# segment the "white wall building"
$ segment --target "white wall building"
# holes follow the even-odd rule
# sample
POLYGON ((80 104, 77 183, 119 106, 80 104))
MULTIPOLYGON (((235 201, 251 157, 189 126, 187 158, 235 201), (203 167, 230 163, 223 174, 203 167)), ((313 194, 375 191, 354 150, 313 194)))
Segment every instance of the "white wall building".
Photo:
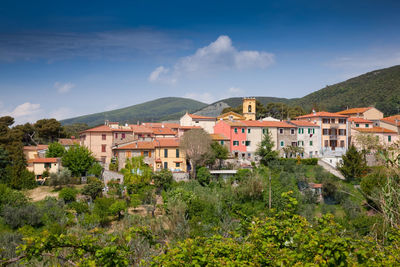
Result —
POLYGON ((214 134, 214 128, 217 119, 214 117, 209 117, 192 114, 187 113, 181 117, 180 120, 180 125, 183 126, 198 126, 202 128, 207 132, 210 134, 214 134))

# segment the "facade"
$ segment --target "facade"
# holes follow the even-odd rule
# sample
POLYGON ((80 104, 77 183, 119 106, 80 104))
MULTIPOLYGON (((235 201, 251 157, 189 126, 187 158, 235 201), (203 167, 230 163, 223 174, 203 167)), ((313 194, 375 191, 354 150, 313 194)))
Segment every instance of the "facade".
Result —
POLYGON ((228 150, 229 152, 230 150, 230 139, 224 135, 222 134, 216 133, 218 134, 210 134, 212 141, 217 142, 221 145, 225 146, 228 150))
POLYGON ((71 147, 78 144, 79 146, 80 142, 80 141, 73 136, 70 137, 72 138, 61 138, 58 140, 58 144, 59 143, 64 146, 65 150, 67 150, 71 147))
POLYGON ((47 171, 46 170, 50 173, 54 173, 58 172, 61 168, 61 159, 59 158, 35 158, 27 161, 28 164, 27 169, 35 174, 36 179, 42 179, 43 172, 47 171))
POLYGON ((281 124, 277 130, 277 140, 278 150, 281 156, 288 157, 292 156, 290 155, 286 155, 284 151, 284 148, 291 146, 296 147, 297 145, 297 127, 294 125, 283 122, 281 122, 281 124))
POLYGON ((177 137, 179 137, 179 138, 184 135, 184 133, 190 130, 195 129, 201 129, 201 127, 199 126, 180 126, 177 130, 177 137))
POLYGON ((128 159, 135 157, 142 156, 145 163, 149 165, 153 170, 155 165, 155 159, 154 155, 155 150, 155 146, 153 141, 141 141, 137 140, 127 144, 123 144, 119 145, 113 147, 113 153, 114 157, 118 159, 118 166, 119 170, 125 167, 125 164, 128 159))
POLYGON ((35 146, 24 146, 23 148, 23 152, 27 161, 38 158, 45 158, 46 151, 48 150, 48 145, 39 145, 35 146))
POLYGON ((399 136, 396 131, 393 131, 385 128, 379 127, 373 127, 371 128, 352 128, 352 143, 357 149, 361 149, 361 145, 359 144, 358 144, 356 136, 359 135, 371 135, 378 140, 380 144, 389 145, 390 145, 399 140, 399 136))
POLYGON ((349 119, 348 117, 348 121, 351 128, 370 128, 374 127, 374 122, 370 120, 368 120, 361 118, 354 117, 350 117, 349 119))
POLYGON ((247 127, 243 122, 239 121, 226 121, 220 120, 222 121, 218 121, 214 128, 214 134, 222 134, 230 140, 230 150, 232 155, 239 158, 246 158, 247 147, 249 143, 247 139, 247 127))
POLYGON ((177 135, 177 131, 175 131, 169 128, 165 127, 153 127, 152 130, 153 130, 153 134, 154 138, 175 138, 177 135))
POLYGON ((377 109, 373 107, 364 107, 360 108, 353 108, 337 112, 337 114, 344 115, 355 118, 361 118, 372 121, 376 121, 376 122, 383 118, 383 113, 377 109))
POLYGON ((186 172, 187 170, 186 158, 183 151, 182 152, 179 146, 179 138, 161 138, 154 140, 155 151, 154 155, 155 159, 155 165, 154 169, 155 171, 163 169, 168 169, 174 172, 186 172))
POLYGON ((320 127, 312 122, 304 121, 291 121, 288 123, 295 125, 297 128, 297 146, 304 148, 304 153, 303 157, 308 158, 318 157, 321 152, 321 145, 319 141, 321 137, 320 127))
POLYGON ((379 122, 379 126, 396 132, 399 134, 400 134, 400 115, 389 116, 391 117, 382 118, 379 122))
POLYGON ((256 98, 252 97, 246 97, 244 98, 243 99, 243 103, 242 107, 243 109, 243 115, 245 118, 245 120, 251 120, 255 121, 256 119, 256 98))
POLYGON ((214 117, 209 117, 192 114, 186 113, 185 115, 180 118, 180 126, 199 126, 205 130, 209 134, 213 133, 214 127, 216 123, 216 118, 214 117))
POLYGON ((220 115, 220 116, 217 117, 217 120, 245 120, 246 118, 242 115, 239 114, 232 111, 225 113, 220 115))
POLYGON ((296 120, 301 120, 311 122, 319 126, 320 128, 321 134, 319 142, 321 149, 320 156, 341 156, 347 151, 349 143, 350 128, 347 121, 348 116, 335 113, 323 112, 314 112, 307 115, 297 117, 296 120))

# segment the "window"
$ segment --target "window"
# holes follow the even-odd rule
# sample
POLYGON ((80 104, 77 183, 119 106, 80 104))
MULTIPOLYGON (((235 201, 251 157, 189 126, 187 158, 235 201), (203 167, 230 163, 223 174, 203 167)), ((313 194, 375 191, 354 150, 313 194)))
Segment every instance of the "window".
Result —
POLYGON ((179 149, 176 149, 176 158, 179 158, 180 157, 180 153, 179 149))
POLYGON ((326 147, 330 146, 329 145, 328 140, 325 140, 324 145, 326 147))
POLYGON ((323 123, 325 124, 329 124, 330 122, 330 120, 328 119, 323 119, 323 123))
POLYGON ((222 139, 220 142, 221 145, 224 145, 224 141, 222 139))
POLYGON ((44 168, 46 169, 50 169, 51 167, 51 163, 44 163, 44 168))
POLYGON ((144 157, 148 157, 149 155, 149 151, 143 151, 143 155, 144 157))
POLYGON ((298 128, 298 133, 301 134, 301 128, 298 128))
POLYGON ((132 151, 126 151, 126 158, 131 158, 132 157, 131 152, 132 151))
POLYGON ((104 143, 102 146, 102 152, 106 152, 106 145, 104 143))
POLYGON ((101 159, 102 164, 105 164, 106 162, 106 157, 102 156, 101 159))
POLYGON ((368 128, 369 128, 369 124, 365 124, 365 127, 368 128))
POLYGON ((269 130, 265 128, 263 130, 263 134, 266 134, 267 133, 268 135, 269 131, 269 130))
POLYGON ((120 138, 125 139, 125 133, 120 134, 123 136, 120 138))
POLYGON ((84 135, 82 136, 83 140, 86 140, 86 135, 84 135))
POLYGON ((118 133, 115 133, 115 137, 117 140, 118 136, 118 133))
POLYGON ((335 119, 331 119, 331 123, 335 123, 337 121, 335 119))
POLYGON ((252 106, 250 104, 248 107, 248 112, 252 112, 252 106))
POLYGON ((284 141, 281 141, 280 144, 281 147, 284 147, 284 141))
POLYGON ((250 134, 251 133, 251 129, 249 127, 248 129, 248 133, 250 134))
POLYGON ((340 147, 342 147, 342 149, 345 145, 345 144, 344 140, 341 140, 340 143, 340 147))
POLYGON ((279 131, 280 134, 283 134, 284 133, 284 129, 282 128, 280 128, 279 131))
POLYGON ((344 129, 339 129, 339 135, 346 135, 346 130, 344 129))
POLYGON ((359 127, 359 124, 357 122, 356 127, 359 127))
POLYGON ((250 146, 250 141, 246 141, 245 144, 246 146, 250 146))
POLYGON ((106 140, 106 134, 102 134, 102 140, 106 140))
POLYGON ((313 127, 312 132, 314 135, 315 133, 315 129, 313 127))
POLYGON ((242 145, 245 145, 245 141, 242 141, 242 145))
POLYGON ((234 128, 234 132, 237 133, 238 133, 238 129, 236 128, 234 128))
POLYGON ((308 134, 310 134, 312 129, 310 128, 308 128, 308 134))
POLYGON ((323 129, 323 135, 329 135, 329 129, 323 129))
POLYGON ((168 149, 164 149, 164 157, 167 158, 168 156, 168 149))
POLYGON ((391 136, 389 134, 388 138, 388 142, 391 142, 391 136))
POLYGON ((243 133, 245 133, 245 128, 242 128, 241 131, 243 133))
POLYGON ((345 124, 346 122, 346 120, 344 119, 339 119, 339 124, 345 124))
POLYGON ((313 146, 313 141, 309 141, 309 145, 312 146, 313 146))
POLYGON ((200 121, 195 121, 196 124, 200 123, 198 122, 200 121))
POLYGON ((233 141, 233 146, 239 146, 239 141, 233 141))
POLYGON ((290 129, 290 132, 293 136, 295 133, 295 129, 290 129))
POLYGON ((178 162, 176 162, 175 165, 175 167, 179 168, 180 167, 180 163, 178 162))
POLYGON ((164 169, 168 169, 168 162, 164 162, 164 169))

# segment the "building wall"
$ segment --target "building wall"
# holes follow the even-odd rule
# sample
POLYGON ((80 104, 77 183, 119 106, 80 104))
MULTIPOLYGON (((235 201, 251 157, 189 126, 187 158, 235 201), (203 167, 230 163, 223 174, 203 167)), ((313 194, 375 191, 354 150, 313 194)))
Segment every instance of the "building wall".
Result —
POLYGON ((295 143, 296 143, 297 146, 297 128, 293 127, 294 128, 279 128, 277 129, 278 133, 277 132, 278 149, 281 156, 283 156, 284 155, 283 148, 291 145, 295 143), (280 133, 280 129, 283 129, 283 133, 280 133), (282 145, 281 141, 282 143, 283 141, 283 147, 282 145), (291 131, 294 130, 293 132, 291 131))
POLYGON ((155 158, 161 160, 161 164, 156 162, 154 166, 154 171, 160 170, 160 169, 164 168, 165 161, 168 165, 168 169, 169 169, 174 172, 186 172, 187 170, 186 162, 186 158, 183 151, 177 147, 160 147, 162 148, 157 147, 155 150, 155 158), (168 154, 166 158, 164 155, 164 149, 168 149, 168 154), (176 150, 179 149, 179 157, 176 157, 176 150), (178 168, 176 165, 177 161, 178 163, 179 161, 180 165, 178 168))
POLYGON ((256 151, 257 151, 259 145, 262 141, 264 137, 264 132, 268 131, 271 135, 271 139, 274 143, 274 145, 273 150, 277 150, 278 146, 277 145, 277 128, 272 128, 252 127, 248 127, 246 128, 251 130, 249 134, 248 129, 247 131, 247 135, 246 137, 249 142, 250 140, 250 144, 251 145, 247 146, 247 154, 251 153, 250 154, 250 158, 254 159, 256 151))
POLYGON ((38 158, 38 154, 36 150, 24 150, 24 153, 26 160, 38 158))
POLYGON ((323 123, 322 119, 320 120, 321 130, 321 149, 323 154, 329 153, 331 152, 340 153, 344 153, 347 151, 348 145, 348 140, 349 130, 347 124, 339 124, 338 121, 339 118, 329 118, 331 119, 335 119, 335 123, 323 123), (339 135, 339 130, 346 130, 345 135, 339 135), (324 134, 324 129, 328 129, 332 131, 328 134, 324 134), (332 146, 334 141, 336 141, 336 147, 332 146), (334 132, 332 132, 336 129, 337 131, 335 136, 334 132), (343 141, 344 146, 342 147, 341 145, 343 141), (327 141, 328 146, 326 146, 326 142, 324 141, 327 141))
POLYGON ((186 114, 180 118, 180 125, 183 126, 198 126, 204 129, 207 133, 211 134, 214 133, 214 126, 216 125, 216 121, 214 120, 200 120, 202 119, 197 120, 193 119, 187 114, 186 114))
POLYGON ((181 117, 180 120, 180 125, 183 126, 193 126, 192 123, 192 119, 187 113, 181 117))
POLYGON ((400 130, 400 127, 398 127, 394 125, 387 123, 383 121, 380 121, 379 124, 380 127, 384 128, 400 133, 399 128, 400 130))
POLYGON ((299 126, 297 130, 297 135, 298 145, 299 147, 303 147, 304 151, 304 157, 308 158, 309 157, 317 157, 319 156, 321 147, 320 146, 320 128, 318 127, 314 127, 304 126, 306 127, 299 126), (311 140, 312 144, 309 144, 311 140))
POLYGON ((241 154, 245 154, 246 157, 247 155, 246 156, 247 149, 246 145, 247 137, 247 128, 243 126, 230 126, 230 129, 231 151, 234 156, 237 152, 237 155, 240 157, 244 156, 241 154), (233 145, 235 140, 236 141, 238 142, 238 145, 233 145), (244 129, 244 133, 243 134, 242 129, 244 129), (235 129, 237 129, 237 132, 235 132, 235 129))
POLYGON ((369 120, 379 120, 383 118, 383 113, 377 109, 375 108, 371 108, 363 113, 363 118, 369 120))
POLYGON ((153 170, 155 166, 155 164, 154 149, 144 150, 123 150, 117 149, 119 150, 115 150, 116 155, 118 159, 119 170, 120 170, 125 167, 126 161, 128 159, 129 159, 133 157, 143 156, 145 155, 141 153, 144 151, 148 151, 148 156, 144 157, 143 159, 145 163, 149 165, 153 170))
POLYGON ((370 135, 374 138, 376 138, 379 140, 380 144, 389 145, 390 145, 399 140, 399 136, 398 134, 390 133, 361 133, 355 130, 352 130, 352 137, 351 142, 357 149, 361 149, 362 148, 360 144, 358 143, 356 138, 354 138, 358 135, 370 135), (389 140, 389 135, 391 140, 390 142, 389 140))
POLYGON ((256 99, 254 98, 244 98, 243 101, 243 116, 244 116, 246 120, 256 120, 256 99), (249 105, 251 108, 251 112, 249 112, 249 105))
POLYGON ((105 162, 105 168, 108 169, 113 154, 112 151, 113 140, 113 136, 112 132, 85 132, 83 135, 87 136, 85 138, 81 138, 81 143, 82 145, 87 147, 91 152, 92 150, 93 155, 96 159, 97 160, 101 162, 104 156, 105 162), (102 145, 105 145, 107 151, 103 152, 102 153, 102 145), (106 140, 102 140, 102 134, 106 134, 106 140))
MULTIPOLYGON (((42 175, 45 170, 46 172, 45 163, 30 163, 28 166, 28 170, 34 172, 35 175, 37 176, 42 175)), ((59 171, 60 169, 60 164, 58 163, 49 163, 50 167, 50 168, 46 169, 51 173, 55 173, 59 171)))

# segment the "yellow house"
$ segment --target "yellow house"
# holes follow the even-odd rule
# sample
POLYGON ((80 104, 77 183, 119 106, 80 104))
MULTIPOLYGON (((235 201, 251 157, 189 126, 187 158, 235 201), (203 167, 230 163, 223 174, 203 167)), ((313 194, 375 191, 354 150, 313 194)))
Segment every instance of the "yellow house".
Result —
POLYGON ((154 140, 155 152, 154 154, 155 158, 155 170, 168 169, 174 172, 187 172, 186 160, 184 152, 180 150, 179 143, 179 138, 160 138, 154 140))
POLYGON ((395 116, 385 117, 387 118, 382 118, 379 123, 379 126, 396 132, 399 134, 400 134, 400 115, 393 115, 395 116))
POLYGON ((46 170, 50 173, 55 173, 59 171, 61 167, 61 160, 58 158, 34 158, 36 159, 31 159, 27 161, 28 164, 27 169, 35 174, 36 179, 41 179, 43 174, 46 170))
POLYGON ((383 113, 377 109, 373 107, 362 107, 360 108, 353 108, 337 112, 337 114, 341 115, 345 115, 350 117, 361 118, 368 120, 376 121, 382 119, 383 117, 383 113))
POLYGON ((24 154, 27 161, 38 158, 44 158, 45 156, 45 154, 48 148, 48 145, 38 145, 36 146, 24 146, 23 151, 24 154))
POLYGON ((220 116, 217 117, 217 120, 245 120, 246 118, 242 115, 239 114, 232 111, 225 113, 220 115, 220 116))

